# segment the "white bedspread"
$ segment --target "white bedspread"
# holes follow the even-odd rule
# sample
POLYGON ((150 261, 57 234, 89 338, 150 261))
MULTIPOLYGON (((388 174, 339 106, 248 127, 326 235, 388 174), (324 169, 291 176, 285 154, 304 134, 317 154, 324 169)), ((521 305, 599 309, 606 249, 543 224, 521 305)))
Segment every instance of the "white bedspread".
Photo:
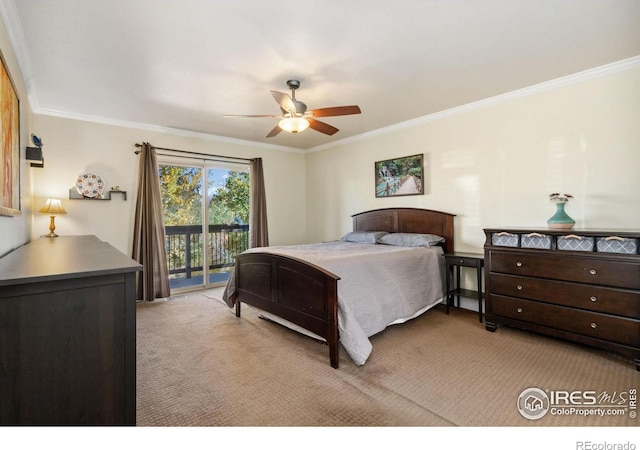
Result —
MULTIPOLYGON (((441 247, 427 248, 414 248, 335 241, 327 243, 250 249, 246 252, 266 252, 291 256, 313 263, 341 277, 338 283, 338 323, 341 343, 356 365, 363 365, 371 354, 372 346, 369 338, 394 323, 400 323, 415 317, 442 301, 444 296, 444 257, 441 247)), ((232 274, 225 290, 225 302, 233 292, 234 281, 232 274)))

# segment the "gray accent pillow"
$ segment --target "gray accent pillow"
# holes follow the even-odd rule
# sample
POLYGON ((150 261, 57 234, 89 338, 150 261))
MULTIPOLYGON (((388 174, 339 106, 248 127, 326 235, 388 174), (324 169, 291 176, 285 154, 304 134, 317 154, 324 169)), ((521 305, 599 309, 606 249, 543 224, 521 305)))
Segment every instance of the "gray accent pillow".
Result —
POLYGON ((430 247, 445 242, 444 238, 440 236, 431 234, 405 233, 393 233, 380 237, 377 242, 381 244, 408 247, 430 247))
POLYGON ((341 239, 342 241, 360 243, 367 243, 376 244, 379 239, 388 234, 387 232, 379 231, 352 231, 344 235, 341 239))

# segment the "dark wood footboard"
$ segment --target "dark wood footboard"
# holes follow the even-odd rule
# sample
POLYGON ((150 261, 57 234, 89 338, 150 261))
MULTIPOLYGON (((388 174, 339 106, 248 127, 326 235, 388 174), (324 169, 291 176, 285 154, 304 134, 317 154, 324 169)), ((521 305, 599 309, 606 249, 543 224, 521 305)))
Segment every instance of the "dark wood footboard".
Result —
POLYGON ((337 282, 341 278, 322 268, 292 257, 268 253, 245 253, 236 257, 235 274, 235 294, 236 316, 240 317, 242 302, 251 305, 282 318, 311 332, 325 339, 329 345, 331 366, 338 369, 339 351, 337 282))

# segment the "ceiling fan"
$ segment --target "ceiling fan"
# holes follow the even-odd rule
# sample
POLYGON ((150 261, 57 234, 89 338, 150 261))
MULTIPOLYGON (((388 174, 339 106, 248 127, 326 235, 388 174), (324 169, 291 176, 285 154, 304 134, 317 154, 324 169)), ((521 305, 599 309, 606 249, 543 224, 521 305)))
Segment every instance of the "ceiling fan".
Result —
POLYGON ((295 98, 295 90, 300 87, 300 80, 288 80, 287 85, 291 90, 291 97, 287 94, 276 91, 271 91, 272 95, 280 107, 282 113, 279 115, 224 115, 224 117, 237 117, 260 118, 264 117, 275 118, 280 118, 279 124, 270 131, 266 136, 267 138, 275 136, 283 130, 292 133, 296 133, 311 128, 315 130, 328 135, 332 135, 339 131, 339 130, 331 125, 315 119, 317 117, 326 117, 346 115, 360 114, 361 111, 358 105, 330 107, 315 109, 307 111, 307 105, 295 98))

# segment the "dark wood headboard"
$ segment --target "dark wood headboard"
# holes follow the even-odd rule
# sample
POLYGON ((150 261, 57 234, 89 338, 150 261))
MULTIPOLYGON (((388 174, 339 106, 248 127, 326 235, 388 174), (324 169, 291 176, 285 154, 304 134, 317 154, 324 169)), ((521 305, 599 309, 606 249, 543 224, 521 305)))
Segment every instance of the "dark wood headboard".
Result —
POLYGON ((445 242, 443 246, 445 253, 450 253, 454 251, 454 228, 453 224, 455 215, 443 212, 425 209, 413 208, 386 208, 367 211, 352 215, 354 231, 384 231, 392 233, 396 232, 433 234, 441 236, 445 238, 445 242))

